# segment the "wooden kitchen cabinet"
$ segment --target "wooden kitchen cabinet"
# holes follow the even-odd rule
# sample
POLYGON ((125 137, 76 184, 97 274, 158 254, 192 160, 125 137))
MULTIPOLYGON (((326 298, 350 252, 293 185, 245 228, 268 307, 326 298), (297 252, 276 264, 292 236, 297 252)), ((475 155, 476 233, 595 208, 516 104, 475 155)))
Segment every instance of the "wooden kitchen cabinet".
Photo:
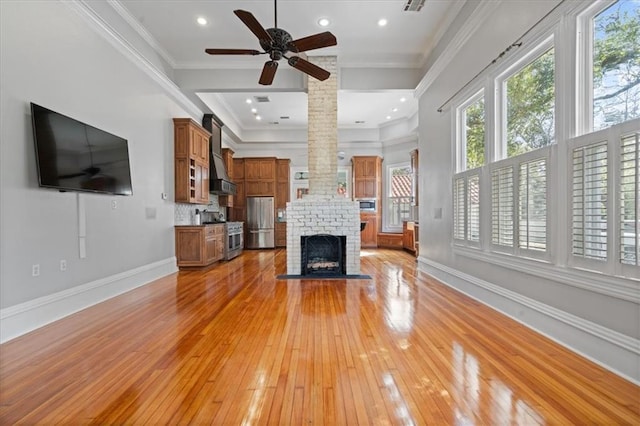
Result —
POLYGON ((275 180, 276 174, 276 158, 272 157, 266 158, 244 158, 244 176, 245 180, 275 180))
POLYGON ((209 265, 224 258, 224 224, 215 224, 211 225, 191 226, 175 226, 175 238, 177 265, 180 267, 200 267, 209 265))
POLYGON ((379 219, 377 213, 360 213, 361 222, 365 222, 366 224, 365 228, 361 232, 361 248, 376 248, 378 244, 377 239, 379 223, 379 219))
POLYGON ((287 240, 286 235, 286 222, 276 222, 275 225, 275 246, 278 247, 286 247, 287 240))
POLYGON ((381 198, 382 178, 382 158, 377 156, 354 156, 352 159, 354 198, 359 199, 359 198, 376 199, 381 198))
POLYGON ((276 157, 269 157, 267 158, 244 158, 244 166, 245 196, 276 196, 276 157))
POLYGON ((246 200, 244 174, 244 158, 233 158, 233 181, 236 186, 236 193, 233 197, 233 206, 229 212, 229 220, 234 221, 246 221, 246 200))
POLYGON ((419 244, 418 242, 419 228, 418 224, 412 221, 403 221, 403 248, 408 251, 415 254, 417 257, 419 244))
POLYGON ((280 212, 286 209, 286 205, 290 198, 289 180, 290 174, 290 159, 277 159, 276 164, 276 187, 275 206, 276 210, 275 243, 275 247, 286 247, 286 222, 277 222, 282 219, 279 216, 280 212))
POLYGON ((209 200, 209 141, 210 133, 190 118, 174 118, 174 159, 175 201, 185 203, 207 204, 209 200))

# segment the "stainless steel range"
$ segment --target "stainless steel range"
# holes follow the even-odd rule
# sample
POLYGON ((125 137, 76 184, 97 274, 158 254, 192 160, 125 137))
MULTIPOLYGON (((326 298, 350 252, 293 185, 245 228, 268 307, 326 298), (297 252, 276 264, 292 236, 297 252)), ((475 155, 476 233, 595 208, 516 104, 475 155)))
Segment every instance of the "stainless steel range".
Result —
POLYGON ((229 260, 241 254, 243 250, 244 244, 244 239, 243 222, 226 222, 225 227, 225 247, 224 251, 225 259, 229 260))

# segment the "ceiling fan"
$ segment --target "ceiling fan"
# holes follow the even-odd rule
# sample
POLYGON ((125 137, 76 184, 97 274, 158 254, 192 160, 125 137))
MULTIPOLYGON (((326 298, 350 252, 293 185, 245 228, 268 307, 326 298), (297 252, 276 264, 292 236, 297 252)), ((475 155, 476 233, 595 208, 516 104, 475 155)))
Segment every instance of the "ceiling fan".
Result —
POLYGON ((278 65, 278 61, 283 58, 287 59, 289 65, 321 81, 327 80, 331 73, 298 56, 287 56, 288 52, 297 53, 337 45, 337 40, 331 32, 324 32, 294 40, 288 32, 277 27, 277 0, 274 0, 274 7, 275 23, 273 28, 265 29, 250 12, 242 10, 234 10, 234 14, 255 34, 264 52, 248 49, 227 49, 209 48, 204 51, 212 55, 252 55, 269 54, 270 60, 265 63, 259 80, 260 85, 271 85, 273 81, 278 65))

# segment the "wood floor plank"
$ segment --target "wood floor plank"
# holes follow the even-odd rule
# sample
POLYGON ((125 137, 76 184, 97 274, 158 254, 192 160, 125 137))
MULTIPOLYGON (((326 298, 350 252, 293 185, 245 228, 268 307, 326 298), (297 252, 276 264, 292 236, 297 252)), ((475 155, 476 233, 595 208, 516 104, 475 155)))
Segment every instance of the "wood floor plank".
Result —
POLYGON ((398 250, 368 250, 362 261, 362 272, 371 275, 371 280, 276 280, 276 275, 285 272, 286 252, 279 250, 247 250, 239 258, 202 270, 180 271, 0 345, 0 424, 200 424, 295 425, 310 424, 343 425, 370 424, 640 424, 640 387, 612 373, 417 270, 414 256, 398 250))

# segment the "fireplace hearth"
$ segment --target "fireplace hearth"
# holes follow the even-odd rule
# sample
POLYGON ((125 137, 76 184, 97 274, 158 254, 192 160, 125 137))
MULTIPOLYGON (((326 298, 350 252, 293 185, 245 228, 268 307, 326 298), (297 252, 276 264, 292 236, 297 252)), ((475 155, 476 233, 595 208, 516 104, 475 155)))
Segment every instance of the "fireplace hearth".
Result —
POLYGON ((317 235, 301 236, 301 275, 306 276, 346 275, 346 236, 340 236, 325 234, 315 234, 317 235))

